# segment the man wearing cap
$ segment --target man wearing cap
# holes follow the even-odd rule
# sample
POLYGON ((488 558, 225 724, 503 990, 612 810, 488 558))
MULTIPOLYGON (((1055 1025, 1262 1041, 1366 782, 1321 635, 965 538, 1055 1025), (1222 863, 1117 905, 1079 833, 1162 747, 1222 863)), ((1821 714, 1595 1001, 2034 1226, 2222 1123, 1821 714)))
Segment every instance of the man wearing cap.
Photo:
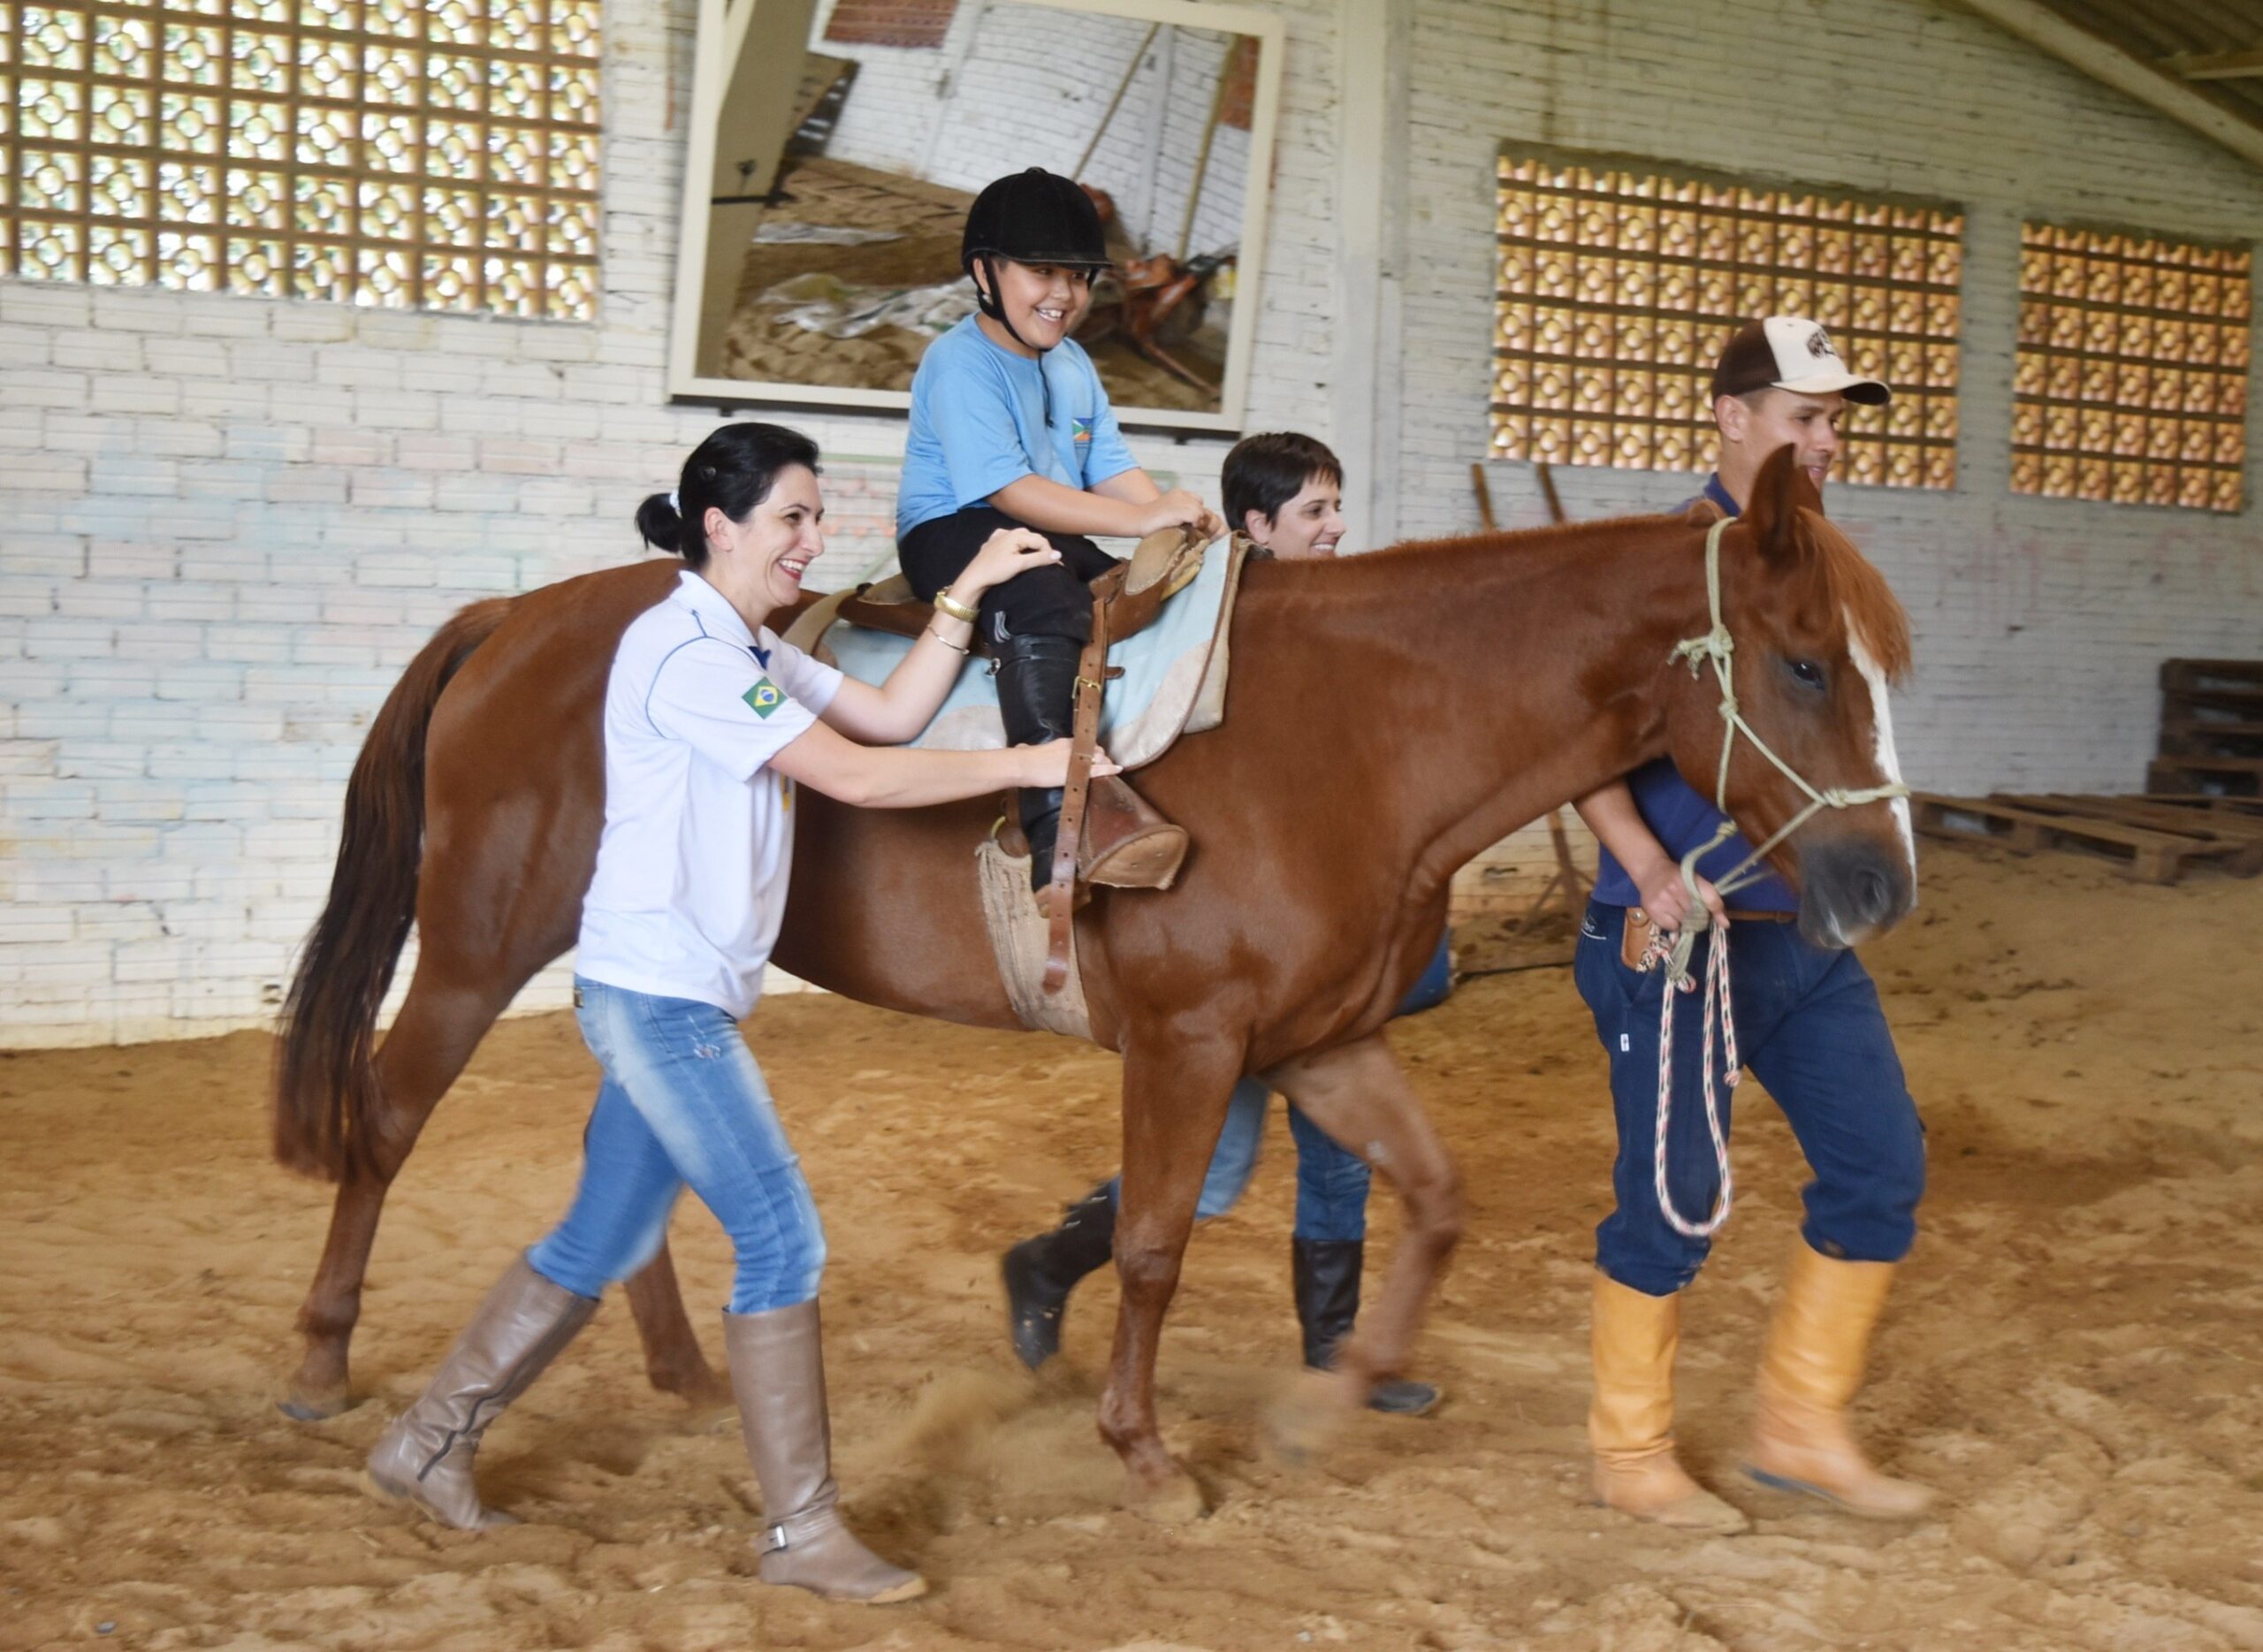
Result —
MULTIPOLYGON (((1698 892, 1722 929, 1700 937, 1694 970, 1710 944, 1731 946, 1739 1051, 1785 1113, 1814 1173, 1803 1194, 1805 1217, 1763 1359, 1748 1475, 1767 1488, 1818 1495, 1858 1515, 1896 1519, 1922 1512, 1931 1492, 1874 1470, 1855 1444, 1845 1418, 1894 1266, 1910 1249, 1924 1174, 1923 1131, 1872 982, 1852 951, 1815 948, 1798 934, 1794 892, 1773 873, 1739 890, 1730 909, 1703 875, 1698 892)), ((1579 811, 1603 845, 1597 881, 1575 953, 1575 979, 1608 1055, 1618 1137, 1613 1210, 1598 1226, 1592 1333, 1596 1387, 1589 1419, 1596 1493, 1605 1505, 1673 1526, 1724 1534, 1746 1529, 1744 1515, 1692 1481, 1675 1458, 1671 1417, 1680 1290, 1695 1278, 1711 1245, 1669 1223, 1655 1191, 1662 969, 1642 967, 1652 930, 1678 931, 1690 911, 1680 857, 1711 841, 1723 817, 1662 757, 1579 801, 1579 811)), ((1891 398, 1886 384, 1850 372, 1820 324, 1779 315, 1741 327, 1719 356, 1711 386, 1721 455, 1702 498, 1736 515, 1764 461, 1787 444, 1819 488, 1840 447, 1839 424, 1848 401, 1879 407, 1891 398)), ((1668 1191, 1676 1210, 1695 1222, 1714 1209, 1720 1176, 1702 1105, 1674 1108, 1665 1155, 1668 1191)), ((1702 998, 1693 993, 1676 1002, 1673 1095, 1695 1100, 1703 1088, 1702 998)), ((1699 863, 1699 872, 1722 877, 1750 853, 1736 834, 1699 863)), ((1724 1131, 1730 1092, 1720 1085, 1724 1131)))

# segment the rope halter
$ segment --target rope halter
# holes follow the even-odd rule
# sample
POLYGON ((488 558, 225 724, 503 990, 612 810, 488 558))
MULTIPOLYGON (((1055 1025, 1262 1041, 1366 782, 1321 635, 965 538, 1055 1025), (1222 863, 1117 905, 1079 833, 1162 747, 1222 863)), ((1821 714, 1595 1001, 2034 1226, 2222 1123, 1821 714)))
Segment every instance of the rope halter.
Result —
POLYGON ((1721 897, 1763 879, 1764 857, 1822 810, 1849 808, 1909 796, 1910 788, 1898 780, 1861 789, 1817 788, 1774 752, 1743 717, 1733 687, 1734 642, 1723 619, 1719 568, 1721 539, 1736 517, 1723 517, 1709 529, 1704 554, 1711 628, 1674 646, 1668 660, 1686 662, 1695 678, 1710 661, 1719 685, 1725 732, 1714 803, 1723 820, 1711 839, 1681 856, 1680 872, 1688 897, 1688 916, 1670 946, 1658 945, 1643 965, 1662 964, 1665 974, 1660 1019, 1659 1095, 1655 1132, 1654 1188, 1662 1213, 1675 1230, 1689 1237, 1708 1237, 1727 1220, 1733 1200, 1733 1178, 1712 1077, 1717 1017, 1727 1085, 1733 1090, 1741 1076, 1733 1025, 1727 946, 1710 948, 1702 1016, 1703 1100, 1720 1180, 1715 1212, 1703 1222, 1690 1222, 1675 1209, 1667 1191, 1666 1140, 1671 1112, 1674 993, 1695 988, 1688 965, 1698 935, 1712 926, 1711 913, 1700 895, 1696 866, 1703 857, 1735 834, 1737 827, 1728 817, 1726 792, 1731 759, 1739 733, 1808 797, 1805 807, 1713 884, 1721 897))

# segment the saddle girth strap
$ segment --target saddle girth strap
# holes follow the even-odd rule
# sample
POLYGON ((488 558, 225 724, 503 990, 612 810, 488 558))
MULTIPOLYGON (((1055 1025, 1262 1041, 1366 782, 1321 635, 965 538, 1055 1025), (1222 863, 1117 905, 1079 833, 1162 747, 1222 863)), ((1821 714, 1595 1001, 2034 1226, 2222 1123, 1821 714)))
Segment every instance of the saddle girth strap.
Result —
POLYGON ((1048 949, 1042 981, 1047 993, 1059 993, 1068 981, 1077 868, 1091 785, 1091 768, 1097 748, 1102 688, 1107 676, 1110 605, 1124 583, 1121 565, 1093 581, 1093 631, 1080 658, 1072 711, 1071 752, 1056 833, 1049 883, 1048 949))

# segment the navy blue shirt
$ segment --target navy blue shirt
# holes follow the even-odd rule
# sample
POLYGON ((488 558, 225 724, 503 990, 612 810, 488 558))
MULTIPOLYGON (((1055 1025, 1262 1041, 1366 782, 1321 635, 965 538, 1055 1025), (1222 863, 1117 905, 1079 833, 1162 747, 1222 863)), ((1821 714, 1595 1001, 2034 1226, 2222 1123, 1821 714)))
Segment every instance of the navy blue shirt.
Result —
MULTIPOLYGON (((1670 856, 1678 862, 1685 853, 1710 841, 1725 818, 1710 799, 1685 781, 1669 757, 1660 757, 1642 765, 1626 777, 1639 814, 1670 856)), ((1762 878, 1735 892, 1730 904, 1748 910, 1795 911, 1799 897, 1778 874, 1768 871, 1762 878)), ((1623 908, 1640 905, 1643 897, 1626 871, 1606 848, 1601 850, 1594 900, 1623 908)), ((1742 834, 1734 834, 1698 862, 1699 875, 1716 882, 1752 853, 1742 834)), ((1733 515, 1741 509, 1726 491, 1717 473, 1710 477, 1702 496, 1733 515)))

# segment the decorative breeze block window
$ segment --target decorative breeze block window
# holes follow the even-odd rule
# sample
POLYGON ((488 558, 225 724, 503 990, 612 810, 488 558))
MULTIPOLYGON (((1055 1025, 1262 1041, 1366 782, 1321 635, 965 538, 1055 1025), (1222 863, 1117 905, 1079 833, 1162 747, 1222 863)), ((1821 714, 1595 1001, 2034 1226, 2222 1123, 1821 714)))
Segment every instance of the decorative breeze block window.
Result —
POLYGON ((580 320, 593 318, 596 301, 601 0, 0 0, 0 275, 580 320))
POLYGON ((1555 463, 1701 472, 1713 468, 1718 444, 1708 393, 1712 364, 1737 326, 1768 313, 1809 315, 1827 327, 1853 370, 1881 377, 1895 392, 1889 407, 1848 407, 1840 476, 1879 485, 1949 488, 1955 480, 1962 216, 1954 207, 1856 197, 1801 186, 1765 186, 1601 156, 1575 156, 1504 147, 1497 166, 1497 263, 1490 403, 1490 455, 1555 463))
POLYGON ((2242 507, 2252 286, 2250 250, 2185 243, 2158 237, 2031 223, 2023 225, 2014 408, 2012 483, 2015 492, 2236 512, 2242 507))

